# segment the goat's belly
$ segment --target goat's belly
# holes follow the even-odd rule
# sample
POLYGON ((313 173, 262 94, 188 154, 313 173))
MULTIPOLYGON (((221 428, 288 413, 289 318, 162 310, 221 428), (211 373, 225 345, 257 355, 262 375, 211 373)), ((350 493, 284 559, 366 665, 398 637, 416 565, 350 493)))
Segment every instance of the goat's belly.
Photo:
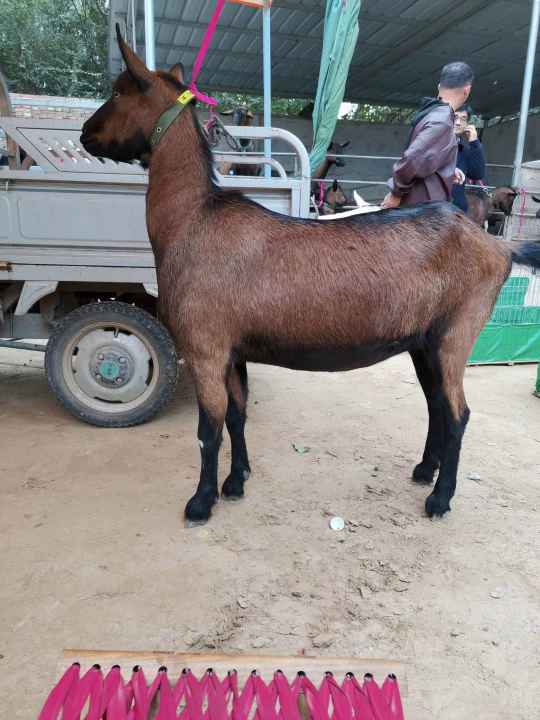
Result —
POLYGON ((279 366, 297 370, 330 372, 345 371, 370 366, 396 355, 420 347, 421 339, 417 336, 413 336, 390 341, 376 342, 367 344, 355 345, 309 347, 301 344, 295 345, 274 344, 268 340, 261 340, 251 339, 238 349, 238 355, 248 362, 260 363, 279 366))

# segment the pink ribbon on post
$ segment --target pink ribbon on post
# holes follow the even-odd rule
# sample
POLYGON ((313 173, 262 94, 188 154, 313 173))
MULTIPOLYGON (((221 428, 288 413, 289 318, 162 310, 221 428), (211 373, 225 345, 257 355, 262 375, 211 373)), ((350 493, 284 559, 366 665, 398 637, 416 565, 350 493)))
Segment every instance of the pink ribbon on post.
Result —
POLYGON ((199 91, 196 86, 196 81, 201 72, 204 61, 209 49, 225 4, 226 0, 217 0, 213 14, 205 34, 200 48, 197 55, 193 68, 191 81, 189 89, 198 100, 207 105, 214 108, 218 104, 216 99, 199 91))

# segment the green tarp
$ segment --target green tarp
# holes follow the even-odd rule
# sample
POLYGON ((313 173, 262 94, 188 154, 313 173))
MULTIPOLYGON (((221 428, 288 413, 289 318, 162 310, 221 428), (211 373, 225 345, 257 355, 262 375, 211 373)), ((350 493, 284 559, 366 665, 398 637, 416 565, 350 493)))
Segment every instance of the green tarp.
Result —
POLYGON ((502 289, 490 319, 482 331, 475 345, 468 363, 473 364, 486 364, 516 362, 540 362, 540 306, 528 306, 524 304, 530 281, 528 277, 513 277, 509 278, 502 289))
POLYGON ((325 17, 323 46, 320 65, 319 78, 313 116, 313 147, 309 157, 312 172, 322 163, 334 134, 339 112, 344 95, 350 65, 355 49, 358 36, 358 17, 362 0, 327 0, 325 17))

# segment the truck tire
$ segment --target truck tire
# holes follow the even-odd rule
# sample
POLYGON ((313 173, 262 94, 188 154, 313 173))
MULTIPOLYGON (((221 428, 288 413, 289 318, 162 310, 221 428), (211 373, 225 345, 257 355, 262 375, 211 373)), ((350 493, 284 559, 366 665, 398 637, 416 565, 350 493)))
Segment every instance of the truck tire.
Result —
POLYGON ((59 402, 78 419, 96 426, 114 428, 134 426, 150 420, 168 404, 174 396, 177 383, 179 366, 175 346, 166 329, 149 313, 137 307, 116 301, 86 304, 68 314, 58 325, 49 340, 45 356, 45 368, 49 385, 59 402))

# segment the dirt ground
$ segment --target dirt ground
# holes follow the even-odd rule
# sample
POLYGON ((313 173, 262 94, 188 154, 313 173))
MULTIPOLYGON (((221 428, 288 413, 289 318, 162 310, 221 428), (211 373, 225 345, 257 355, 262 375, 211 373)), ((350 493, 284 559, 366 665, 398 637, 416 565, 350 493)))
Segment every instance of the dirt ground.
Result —
MULTIPOLYGON (((364 371, 334 375, 306 374, 264 367, 251 367, 251 402, 248 438, 253 471, 245 501, 234 504, 220 503, 207 527, 185 529, 181 512, 199 477, 195 404, 188 380, 183 383, 174 406, 152 423, 130 430, 103 430, 82 425, 59 408, 49 393, 38 354, 17 355, 3 350, 0 361, 2 579, 0 587, 0 705, 3 717, 33 719, 54 677, 62 648, 253 651, 277 654, 315 653, 394 658, 407 662, 409 691, 405 701, 407 720, 533 720, 540 706, 540 520, 540 401, 532 396, 536 368, 530 366, 470 368, 466 382, 472 417, 465 440, 457 494, 449 517, 433 522, 422 516, 426 488, 413 485, 408 478, 423 446, 426 423, 424 401, 407 356, 364 371), (329 529, 329 516, 338 514, 350 523, 342 533, 329 529)), ((225 442, 220 475, 224 478, 230 451, 225 442)))

